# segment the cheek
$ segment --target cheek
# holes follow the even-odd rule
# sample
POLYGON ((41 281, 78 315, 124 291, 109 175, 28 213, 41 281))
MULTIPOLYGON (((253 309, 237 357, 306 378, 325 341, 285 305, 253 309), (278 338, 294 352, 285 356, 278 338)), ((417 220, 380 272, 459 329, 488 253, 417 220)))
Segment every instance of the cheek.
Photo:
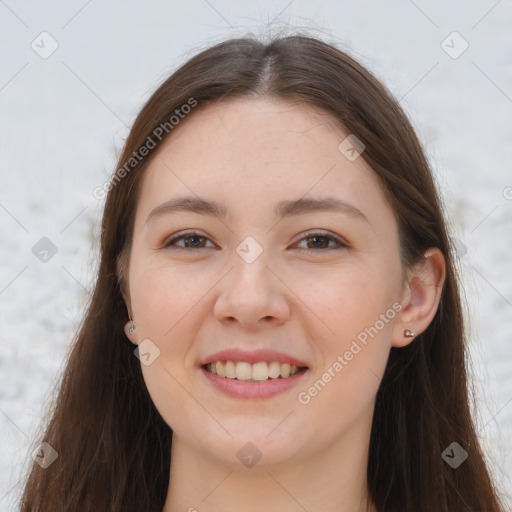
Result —
POLYGON ((386 272, 378 266, 365 265, 360 268, 356 265, 348 271, 333 272, 323 278, 316 277, 314 289, 311 284, 303 288, 303 293, 308 299, 308 305, 314 312, 318 311, 323 324, 329 328, 313 339, 322 353, 323 359, 309 381, 301 390, 303 394, 298 399, 301 404, 311 403, 319 411, 328 411, 331 416, 356 417, 372 402, 380 384, 391 346, 391 335, 396 311, 393 307, 396 287, 395 281, 398 282, 399 265, 388 268, 386 272), (331 407, 335 403, 340 407, 331 407))
MULTIPOLYGON (((325 326, 326 340, 330 338, 334 347, 342 350, 345 344, 376 324, 378 331, 386 334, 391 331, 393 320, 396 315, 392 307, 398 296, 399 265, 384 270, 378 266, 372 266, 368 264, 356 264, 346 269, 330 269, 314 274, 314 278, 310 277, 313 272, 310 272, 306 282, 302 274, 302 286, 296 286, 297 294, 308 308, 315 312, 325 326)), ((297 275, 296 283, 301 283, 301 278, 297 275)))
MULTIPOLYGON (((185 410, 190 418, 197 416, 198 412, 185 389, 189 389, 189 372, 195 361, 192 351, 197 329, 200 327, 201 298, 214 283, 208 284, 208 277, 198 272, 192 272, 182 267, 171 266, 167 264, 154 264, 148 259, 139 265, 134 261, 130 277, 130 291, 132 298, 132 306, 139 340, 150 339, 156 346, 160 352, 150 365, 140 364, 146 386, 155 406, 168 425, 174 428, 181 423, 180 417, 185 410)), ((204 420, 199 415, 196 419, 199 423, 204 420)))
POLYGON ((145 327, 158 338, 162 338, 175 324, 191 310, 204 291, 206 276, 191 272, 184 268, 158 263, 153 266, 149 260, 138 267, 135 263, 130 279, 130 288, 134 313, 137 317, 137 322, 145 327))
MULTIPOLYGON (((141 337, 151 339, 160 351, 159 356, 148 366, 141 364, 143 378, 154 405, 168 426, 185 438, 191 433, 197 436, 197 428, 190 425, 201 426, 208 424, 210 429, 215 429, 216 425, 210 425, 210 417, 205 417, 202 400, 197 400, 193 390, 195 366, 198 357, 194 343, 205 318, 207 300, 204 296, 219 278, 213 275, 210 284, 208 276, 197 272, 193 274, 181 269, 171 268, 153 268, 147 272, 142 272, 133 279, 134 315, 138 315, 136 325, 141 337)), ((201 442, 196 436, 193 443, 201 442)))

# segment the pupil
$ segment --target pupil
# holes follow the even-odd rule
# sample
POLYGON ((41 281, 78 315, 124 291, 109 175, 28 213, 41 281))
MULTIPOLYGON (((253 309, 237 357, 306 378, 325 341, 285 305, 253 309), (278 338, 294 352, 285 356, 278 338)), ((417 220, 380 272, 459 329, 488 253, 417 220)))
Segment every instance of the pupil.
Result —
POLYGON ((191 242, 194 247, 198 246, 199 244, 198 240, 203 237, 197 236, 192 236, 188 237, 189 242, 191 242), (195 241, 195 242, 193 241, 194 239, 195 241))
POLYGON ((312 237, 313 242, 315 247, 321 247, 323 245, 322 240, 325 237, 312 237))

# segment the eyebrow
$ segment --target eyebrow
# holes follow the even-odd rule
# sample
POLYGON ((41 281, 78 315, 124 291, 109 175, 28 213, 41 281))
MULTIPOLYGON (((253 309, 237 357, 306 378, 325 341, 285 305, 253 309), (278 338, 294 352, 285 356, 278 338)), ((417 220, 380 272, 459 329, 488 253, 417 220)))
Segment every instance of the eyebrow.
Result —
MULTIPOLYGON (((345 201, 335 197, 313 198, 303 198, 305 197, 294 200, 283 200, 276 204, 274 211, 275 215, 280 219, 287 217, 322 211, 336 212, 343 213, 366 222, 371 225, 367 217, 357 208, 353 205, 345 201)), ((151 211, 146 219, 146 223, 155 218, 168 214, 183 212, 188 212, 218 217, 222 219, 226 217, 227 213, 226 207, 218 202, 190 196, 192 197, 188 197, 174 198, 158 206, 151 211)))

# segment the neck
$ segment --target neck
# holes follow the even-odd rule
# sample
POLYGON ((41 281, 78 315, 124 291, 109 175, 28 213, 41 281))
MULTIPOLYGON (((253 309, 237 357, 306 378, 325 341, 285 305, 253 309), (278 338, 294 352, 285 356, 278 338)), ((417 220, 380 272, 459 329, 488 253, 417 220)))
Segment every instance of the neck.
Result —
POLYGON ((360 425, 333 445, 328 446, 320 453, 279 464, 264 465, 260 461, 250 469, 224 463, 189 445, 174 433, 171 454, 171 468, 168 493, 163 512, 232 512, 236 511, 253 512, 264 510, 323 512, 375 512, 375 508, 368 496, 367 476, 368 448, 371 420, 362 429, 360 425))

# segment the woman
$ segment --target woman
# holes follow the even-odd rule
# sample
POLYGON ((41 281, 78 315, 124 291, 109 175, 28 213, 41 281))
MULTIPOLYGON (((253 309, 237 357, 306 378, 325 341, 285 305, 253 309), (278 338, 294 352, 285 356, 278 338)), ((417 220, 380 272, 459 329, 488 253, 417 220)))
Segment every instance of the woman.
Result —
POLYGON ((94 193, 108 192, 102 226, 100 269, 92 300, 70 356, 55 407, 40 443, 46 443, 28 478, 20 508, 24 511, 216 511, 247 510, 496 512, 503 509, 485 463, 469 410, 463 323, 457 280, 438 195, 420 143, 399 104, 367 70, 333 45, 305 36, 276 38, 268 44, 249 38, 228 40, 194 56, 163 83, 146 103, 133 125, 111 182, 94 193))

